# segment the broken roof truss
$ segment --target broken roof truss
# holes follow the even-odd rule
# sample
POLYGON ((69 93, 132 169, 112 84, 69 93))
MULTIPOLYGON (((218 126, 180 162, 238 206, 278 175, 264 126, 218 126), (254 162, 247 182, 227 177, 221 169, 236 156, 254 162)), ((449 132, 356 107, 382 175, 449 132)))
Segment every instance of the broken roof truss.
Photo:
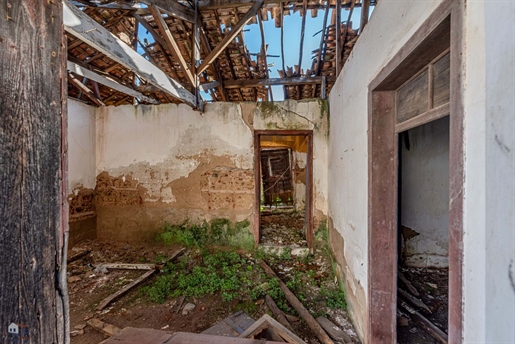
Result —
POLYGON ((325 98, 368 19, 368 8, 377 2, 373 0, 309 0, 295 1, 273 0, 191 0, 142 0, 134 1, 112 0, 64 0, 64 20, 68 46, 69 96, 97 106, 131 104, 185 103, 193 107, 202 108, 203 100, 212 101, 261 101, 273 100, 270 87, 282 84, 285 99, 325 98), (273 18, 276 27, 281 29, 281 45, 284 50, 283 18, 298 11, 302 18, 301 45, 299 52, 299 63, 291 67, 284 65, 284 52, 281 65, 277 67, 279 78, 270 77, 270 65, 267 60, 267 46, 262 22, 273 18), (302 60, 302 46, 307 13, 315 18, 320 12, 323 16, 323 25, 320 29, 320 46, 313 51, 311 68, 304 70, 300 67, 302 60), (244 42, 243 28, 250 23, 259 24, 261 35, 261 48, 258 54, 250 54, 244 42), (352 30, 349 19, 355 7, 362 7, 362 19, 359 30, 352 30), (349 16, 341 20, 342 9, 347 9, 349 16), (200 91, 206 91, 203 97, 200 91))

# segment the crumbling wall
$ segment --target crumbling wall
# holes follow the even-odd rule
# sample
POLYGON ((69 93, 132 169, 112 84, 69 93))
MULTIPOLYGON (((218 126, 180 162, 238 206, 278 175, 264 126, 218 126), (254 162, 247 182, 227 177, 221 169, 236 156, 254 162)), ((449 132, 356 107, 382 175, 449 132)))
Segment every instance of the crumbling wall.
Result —
MULTIPOLYGON (((96 120, 97 137, 96 152, 97 176, 96 189, 97 233, 99 238, 130 241, 151 240, 161 231, 165 223, 180 224, 185 222, 196 224, 218 218, 224 218, 234 222, 253 219, 255 197, 254 184, 254 163, 253 130, 271 127, 287 129, 315 129, 316 164, 326 166, 327 136, 327 114, 322 116, 320 102, 289 102, 271 104, 265 111, 253 103, 221 103, 207 104, 203 115, 184 105, 134 106, 107 107, 97 109, 96 120)), ((326 212, 326 169, 318 167, 320 173, 317 177, 315 206, 321 215, 326 212)))
POLYGON ((69 99, 68 104, 68 186, 69 222, 69 247, 73 247, 77 243, 85 239, 92 239, 96 238, 96 213, 94 203, 94 194, 96 170, 95 161, 95 134, 95 108, 85 104, 69 99))

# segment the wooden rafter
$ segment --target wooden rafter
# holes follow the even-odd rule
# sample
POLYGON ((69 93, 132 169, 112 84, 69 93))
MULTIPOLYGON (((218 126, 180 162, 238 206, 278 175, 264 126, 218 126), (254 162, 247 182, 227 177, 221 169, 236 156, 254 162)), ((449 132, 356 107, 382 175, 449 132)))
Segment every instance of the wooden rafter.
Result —
POLYGON ((102 100, 97 97, 94 92, 79 80, 71 74, 68 74, 68 78, 69 82, 73 84, 76 87, 92 101, 99 106, 106 106, 106 105, 102 100))
MULTIPOLYGON (((216 10, 221 9, 234 8, 243 6, 250 5, 256 1, 252 0, 200 0, 198 3, 198 8, 200 11, 209 10, 216 10)), ((264 0, 264 5, 274 5, 288 3, 293 2, 290 0, 264 0)), ((350 7, 351 3, 356 1, 354 0, 350 1, 345 1, 344 8, 350 7)), ((356 4, 357 7, 361 6, 361 4, 356 4)), ((336 5, 331 5, 332 9, 336 5)))
POLYGON ((232 26, 230 33, 226 35, 216 48, 211 51, 208 56, 204 59, 202 63, 197 70, 197 75, 201 73, 206 70, 211 63, 216 59, 236 36, 240 33, 243 28, 256 14, 258 10, 263 4, 264 0, 256 0, 247 13, 244 16, 233 28, 232 26))
POLYGON ((90 45, 114 61, 135 72, 141 78, 152 84, 160 89, 164 92, 196 108, 197 104, 194 94, 192 94, 176 81, 170 78, 162 71, 144 58, 117 37, 112 34, 82 11, 77 8, 67 0, 63 0, 64 24, 66 31, 90 45))
MULTIPOLYGON (((322 84, 324 77, 318 76, 320 77, 298 77, 280 78, 258 79, 236 80, 226 80, 224 84, 225 88, 229 89, 231 88, 254 87, 270 86, 279 85, 297 85, 318 84, 322 84)), ((336 78, 334 77, 327 77, 327 82, 334 82, 336 78)))
POLYGON ((143 3, 144 3, 150 7, 154 6, 159 8, 169 14, 182 20, 189 21, 187 22, 194 23, 195 21, 195 12, 187 7, 175 1, 159 0, 138 0, 143 3))
POLYGON ((175 38, 171 32, 169 27, 163 18, 161 13, 159 9, 155 6, 150 6, 149 9, 152 14, 157 25, 163 36, 166 43, 165 47, 169 50, 178 61, 181 68, 186 77, 193 87, 195 87, 197 83, 195 78, 191 70, 183 56, 178 43, 175 38))
POLYGON ((67 63, 67 69, 72 72, 76 74, 87 78, 90 80, 94 81, 111 88, 115 90, 134 97, 139 99, 141 101, 147 102, 153 104, 159 104, 159 102, 152 98, 148 97, 133 89, 123 85, 113 80, 107 78, 90 70, 83 68, 77 64, 69 61, 67 63))

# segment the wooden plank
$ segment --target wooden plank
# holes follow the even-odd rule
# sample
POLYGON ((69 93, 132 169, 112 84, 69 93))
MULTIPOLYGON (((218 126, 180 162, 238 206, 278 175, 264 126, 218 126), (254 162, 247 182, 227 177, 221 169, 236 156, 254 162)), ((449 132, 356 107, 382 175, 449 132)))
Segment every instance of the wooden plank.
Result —
POLYGON ((433 78, 429 78, 432 82, 432 86, 429 91, 432 91, 432 95, 431 99, 432 103, 432 107, 436 107, 449 102, 450 98, 450 54, 448 53, 441 58, 433 64, 433 78))
POLYGON ((145 328, 140 328, 126 327, 121 330, 120 333, 106 340, 101 342, 100 344, 143 344, 147 343, 158 344, 163 344, 173 336, 171 332, 145 328))
POLYGON ((429 85, 428 81, 429 74, 427 68, 424 71, 411 81, 400 88, 397 93, 397 122, 400 123, 419 115, 429 110, 428 95, 429 85))
MULTIPOLYGON (((253 87, 265 86, 282 85, 293 85, 316 84, 322 84, 324 77, 320 76, 316 77, 298 77, 280 78, 258 79, 236 80, 226 80, 223 85, 228 89, 232 88, 253 87)), ((332 76, 333 77, 326 77, 328 82, 334 82, 336 77, 332 76)))
POLYGON ((118 63, 135 72, 141 78, 152 84, 171 96, 184 102, 193 107, 196 106, 195 96, 192 94, 176 81, 170 78, 162 71, 136 52, 130 47, 99 24, 74 6, 70 4, 68 0, 63 0, 63 9, 65 30, 69 33, 82 40, 108 57, 118 63))
POLYGON ((161 9, 167 13, 182 20, 189 21, 187 22, 194 23, 195 21, 195 12, 192 10, 176 1, 158 0, 140 0, 138 1, 145 4, 150 7, 155 6, 161 9))
POLYGON ((196 71, 197 75, 198 75, 208 68, 208 67, 224 50, 231 41, 240 33, 243 28, 256 14, 259 9, 263 4, 263 0, 257 0, 247 12, 241 20, 233 27, 231 27, 230 33, 226 35, 216 48, 211 51, 196 71))
POLYGON ((161 46, 166 47, 167 45, 166 41, 162 38, 162 36, 158 34, 150 24, 141 16, 137 14, 134 14, 133 17, 145 28, 155 41, 159 43, 161 46))
POLYGON ((336 26, 335 33, 336 37, 335 39, 336 43, 335 64, 335 75, 338 76, 341 68, 340 64, 341 64, 339 51, 340 53, 342 44, 341 39, 341 1, 343 0, 336 0, 336 26))
POLYGON ((133 288, 144 282, 151 277, 152 277, 153 274, 157 272, 156 268, 147 272, 135 280, 113 294, 109 296, 100 302, 100 303, 95 309, 99 311, 103 309, 112 302, 124 295, 128 292, 133 288))
POLYGON ((362 0, 361 15, 360 27, 359 32, 360 36, 368 22, 369 17, 370 1, 371 0, 362 0))
MULTIPOLYGON (((68 78, 69 82, 79 89, 84 94, 92 101, 97 105, 100 106, 106 106, 106 104, 94 94, 94 92, 83 83, 74 76, 72 74, 68 74, 68 78)), ((80 99, 80 94, 79 97, 80 99)))
MULTIPOLYGON (((176 332, 165 344, 262 344, 265 342, 260 339, 252 339, 233 337, 216 336, 212 335, 201 334, 180 332, 176 332)), ((284 342, 278 342, 266 341, 266 343, 275 344, 284 344, 284 342)))
POLYGON ((0 80, 0 230, 1 234, 0 245, 0 325, 0 343, 63 343, 69 331, 66 325, 67 305, 59 275, 66 264, 62 260, 62 237, 61 226, 67 228, 61 216, 63 164, 62 151, 65 147, 66 127, 66 97, 62 88, 66 83, 66 74, 62 62, 67 50, 62 43, 62 6, 59 1, 20 0, 16 1, 0 0, 0 69, 2 76, 0 80), (18 323, 24 333, 19 336, 9 335, 7 328, 12 322, 18 323))
POLYGON ((418 291, 404 275, 401 271, 398 271, 398 277, 399 279, 413 295, 418 296, 416 297, 420 296, 420 295, 418 291))
POLYGON ((183 73, 185 74, 188 80, 193 87, 196 87, 196 77, 194 77, 192 72, 183 56, 177 41, 176 41, 167 24, 163 18, 161 13, 156 6, 150 6, 149 9, 153 16, 155 21, 163 35, 164 39, 166 43, 165 47, 167 48, 178 61, 183 73))
POLYGON ((288 329, 293 332, 293 329, 283 313, 282 312, 278 307, 274 300, 267 294, 265 297, 265 300, 267 305, 277 319, 280 324, 281 324, 288 329))
POLYGON ((242 333, 256 321, 249 316, 243 311, 241 310, 228 317, 222 321, 214 325, 208 329, 202 332, 202 334, 206 334, 222 336, 229 336, 234 337, 239 335, 242 333))
POLYGON ((316 318, 318 322, 324 329, 329 335, 329 336, 337 342, 346 344, 349 343, 353 343, 353 342, 352 338, 339 327, 333 323, 328 319, 322 316, 320 316, 316 318))
POLYGON ((86 6, 98 8, 112 9, 135 10, 144 9, 143 5, 133 2, 119 3, 121 2, 99 3, 92 3, 88 1, 82 1, 73 0, 69 1, 74 5, 77 6, 86 6))
POLYGON ((101 263, 96 266, 101 266, 106 268, 108 269, 112 269, 133 270, 146 270, 146 271, 155 269, 156 268, 155 264, 135 264, 115 263, 101 263))
POLYGON ((267 314, 265 314, 242 333, 238 336, 241 338, 246 338, 250 337, 266 328, 272 328, 278 335, 289 343, 296 344, 306 344, 303 340, 296 335, 267 314))
POLYGON ((299 70, 298 75, 300 76, 302 72, 302 67, 303 49, 304 45, 305 27, 306 20, 307 14, 307 0, 303 0, 302 18, 301 25, 301 35, 300 39, 299 56, 299 63, 298 61, 299 70))
POLYGON ((440 106, 436 108, 430 110, 410 119, 403 122, 395 125, 395 132, 398 133, 411 129, 449 115, 450 111, 450 103, 445 104, 440 106))
POLYGON ((93 251, 91 249, 87 249, 87 250, 80 252, 72 256, 67 259, 67 263, 70 263, 79 259, 87 255, 93 251))
POLYGON ((92 71, 88 69, 83 68, 77 64, 70 61, 67 61, 67 67, 68 71, 70 71, 78 75, 82 76, 111 88, 115 90, 123 93, 140 99, 140 101, 144 101, 153 104, 159 104, 160 102, 152 98, 148 97, 133 89, 123 85, 113 80, 107 78, 92 71))
POLYGON ((422 301, 421 300, 416 298, 407 292, 399 288, 398 291, 400 298, 401 298, 410 303, 414 306, 416 306, 425 310, 429 313, 432 314, 432 313, 428 306, 422 301))
POLYGON ((260 261, 259 263, 269 277, 277 279, 280 289, 284 292, 285 296, 288 301, 292 306, 306 322, 308 326, 323 344, 334 344, 327 334, 320 325, 313 317, 309 312, 283 282, 279 279, 275 273, 264 261, 260 261))

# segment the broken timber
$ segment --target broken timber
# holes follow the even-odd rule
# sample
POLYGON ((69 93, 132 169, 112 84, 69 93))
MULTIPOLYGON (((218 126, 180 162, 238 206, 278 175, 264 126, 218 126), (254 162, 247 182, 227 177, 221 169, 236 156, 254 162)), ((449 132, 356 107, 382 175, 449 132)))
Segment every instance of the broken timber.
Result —
POLYGON ((80 252, 72 256, 67 259, 67 263, 70 263, 79 259, 87 255, 93 251, 91 249, 87 249, 87 250, 80 252))
POLYGON ((125 94, 130 95, 143 101, 153 104, 159 104, 160 102, 152 98, 148 97, 133 89, 118 83, 119 82, 114 81, 92 71, 84 68, 75 63, 68 61, 67 64, 67 69, 72 72, 76 74, 97 82, 125 94))
POLYGON ((320 316, 316 319, 318 322, 324 329, 329 335, 332 339, 334 339, 337 343, 341 343, 345 344, 349 343, 353 343, 351 337, 332 322, 326 318, 322 316, 320 316))
POLYGON ((398 288, 398 292, 400 297, 406 301, 407 301, 413 305, 421 308, 432 314, 431 310, 429 308, 424 302, 405 291, 400 288, 398 288))
POLYGON ((209 54, 203 61, 196 71, 197 76, 198 75, 205 71, 208 67, 224 50, 236 36, 240 33, 243 28, 256 14, 258 10, 263 4, 264 0, 257 0, 249 10, 244 16, 231 30, 224 38, 215 49, 212 50, 209 54))
POLYGON ((324 82, 324 78, 327 78, 326 82, 333 82, 337 79, 334 77, 316 76, 318 77, 295 77, 281 78, 259 79, 235 80, 228 80, 224 81, 224 87, 228 89, 232 88, 251 87, 267 86, 282 85, 317 84, 321 84, 324 82))
POLYGON ((153 264, 135 264, 115 263, 102 263, 97 265, 100 266, 107 268, 105 269, 115 269, 134 270, 152 270, 156 268, 157 267, 153 264))
POLYGON ((289 289, 277 276, 273 270, 263 261, 260 261, 259 263, 269 277, 277 279, 280 288, 283 292, 285 296, 288 301, 304 320, 305 320, 309 327, 323 344, 335 344, 320 325, 298 299, 289 289))
POLYGON ((283 313, 282 312, 278 307, 274 300, 267 294, 265 297, 265 300, 267 305, 279 322, 289 330, 293 332, 293 329, 283 313))
POLYGON ((157 269, 154 269, 147 272, 143 275, 129 284, 124 287, 113 294, 109 296, 100 302, 100 303, 95 309, 99 311, 103 309, 112 302, 124 295, 128 292, 133 288, 139 285, 144 282, 151 277, 152 277, 153 274, 157 272, 157 269))
POLYGON ((162 91, 194 107, 196 106, 196 100, 194 95, 192 94, 176 81, 170 78, 163 72, 106 29, 72 4, 67 0, 63 0, 63 10, 65 31, 73 35, 93 47, 114 61, 120 64, 134 72, 149 83, 157 87, 162 91))

